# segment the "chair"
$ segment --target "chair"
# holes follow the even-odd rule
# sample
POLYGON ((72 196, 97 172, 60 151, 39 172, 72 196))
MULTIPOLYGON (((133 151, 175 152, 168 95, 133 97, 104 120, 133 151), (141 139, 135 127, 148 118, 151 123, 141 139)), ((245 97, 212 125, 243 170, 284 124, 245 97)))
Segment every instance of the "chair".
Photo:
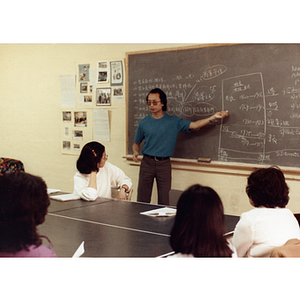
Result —
POLYGON ((0 176, 7 172, 25 172, 23 163, 19 160, 9 158, 5 158, 1 157, 0 160, 0 176))
MULTIPOLYGON (((114 199, 118 199, 118 188, 116 187, 112 187, 111 190, 111 197, 114 199)), ((128 193, 126 193, 126 200, 130 201, 131 200, 132 192, 133 194, 133 190, 132 187, 128 193)))

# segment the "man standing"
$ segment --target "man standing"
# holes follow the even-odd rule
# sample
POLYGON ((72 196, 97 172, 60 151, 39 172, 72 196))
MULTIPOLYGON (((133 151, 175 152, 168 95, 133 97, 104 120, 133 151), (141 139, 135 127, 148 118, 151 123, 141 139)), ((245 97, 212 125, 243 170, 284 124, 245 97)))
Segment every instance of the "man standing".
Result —
POLYGON ((138 190, 137 201, 150 203, 154 177, 156 179, 158 194, 158 204, 169 205, 169 192, 171 188, 171 167, 170 156, 173 155, 178 133, 182 131, 189 131, 198 129, 217 119, 221 119, 228 116, 228 112, 224 111, 218 112, 208 118, 192 122, 164 113, 167 109, 167 100, 166 95, 161 89, 155 88, 149 92, 146 98, 147 103, 152 113, 140 121, 137 130, 132 148, 133 150, 133 160, 137 163, 140 147, 140 143, 145 140, 143 151, 143 158, 141 162, 140 168, 138 190))

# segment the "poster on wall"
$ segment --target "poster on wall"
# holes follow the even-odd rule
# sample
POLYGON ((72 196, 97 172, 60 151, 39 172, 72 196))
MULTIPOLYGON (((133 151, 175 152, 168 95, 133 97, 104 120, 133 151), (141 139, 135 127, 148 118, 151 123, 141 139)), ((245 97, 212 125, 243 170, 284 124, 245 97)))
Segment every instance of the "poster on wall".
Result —
POLYGON ((80 144, 78 144, 74 143, 73 148, 73 150, 78 152, 82 149, 81 148, 80 144))
POLYGON ((82 105, 92 105, 92 95, 80 95, 79 99, 79 103, 82 105))
POLYGON ((89 74, 90 64, 80 64, 79 67, 79 82, 88 81, 89 81, 89 74))
POLYGON ((63 111, 62 114, 63 122, 71 122, 71 119, 72 115, 71 111, 63 111))
POLYGON ((116 87, 118 88, 113 88, 113 98, 114 102, 122 102, 124 101, 123 92, 123 87, 116 87))
POLYGON ((106 141, 110 141, 110 136, 109 121, 109 117, 108 110, 106 109, 94 109, 94 140, 105 142, 106 141))
POLYGON ((111 104, 111 88, 97 88, 96 91, 96 105, 99 106, 110 106, 111 104))
POLYGON ((83 140, 83 131, 81 130, 73 130, 73 140, 83 140))
POLYGON ((113 61, 115 62, 110 62, 111 76, 111 85, 123 85, 123 72, 122 61, 113 61))
POLYGON ((109 74, 108 65, 108 61, 99 61, 97 64, 97 79, 98 83, 108 83, 109 74))
POLYGON ((70 139, 70 126, 66 125, 64 125, 64 138, 69 139, 70 139))
POLYGON ((69 141, 63 141, 63 150, 65 151, 69 151, 71 148, 71 142, 69 141))
POLYGON ((74 114, 74 126, 77 127, 86 127, 87 125, 87 112, 85 111, 75 111, 74 114))
POLYGON ((80 93, 87 93, 88 89, 88 84, 86 83, 80 83, 80 93))
POLYGON ((61 107, 75 107, 76 101, 76 90, 75 79, 75 75, 62 75, 60 76, 61 90, 61 107))

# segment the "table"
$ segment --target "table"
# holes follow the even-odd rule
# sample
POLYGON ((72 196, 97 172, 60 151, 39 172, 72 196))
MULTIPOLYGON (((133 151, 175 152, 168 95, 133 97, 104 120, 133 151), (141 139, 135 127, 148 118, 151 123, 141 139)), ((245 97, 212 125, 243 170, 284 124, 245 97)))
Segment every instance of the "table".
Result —
MULTIPOLYGON (((62 202, 51 199, 51 203, 44 223, 38 226, 38 230, 41 235, 46 235, 53 243, 55 252, 58 257, 71 257, 82 242, 85 241, 85 252, 81 257, 157 257, 172 252, 169 242, 170 232, 174 222, 174 217, 153 217, 139 214, 142 212, 162 207, 164 206, 131 201, 127 201, 104 198, 98 198, 93 202, 89 202, 81 200, 62 202)), ((226 215, 225 220, 228 231, 232 231, 240 217, 226 215)))

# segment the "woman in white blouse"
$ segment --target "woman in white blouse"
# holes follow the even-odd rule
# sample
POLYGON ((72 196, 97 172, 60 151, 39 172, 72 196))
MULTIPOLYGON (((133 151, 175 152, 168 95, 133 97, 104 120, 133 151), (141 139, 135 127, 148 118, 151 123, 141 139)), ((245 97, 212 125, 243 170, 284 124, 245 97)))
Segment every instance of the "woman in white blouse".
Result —
POLYGON ((86 201, 93 201, 98 197, 111 198, 111 188, 116 187, 120 188, 118 198, 122 200, 126 200, 126 193, 132 188, 132 181, 121 169, 106 161, 108 157, 107 157, 104 146, 98 142, 93 141, 88 143, 83 147, 77 162, 77 168, 78 170, 74 176, 74 193, 86 201))
POLYGON ((254 171, 249 177, 246 192, 249 198, 250 204, 255 208, 242 214, 240 219, 235 228, 233 238, 233 244, 236 248, 238 257, 269 257, 273 249, 281 246, 291 239, 300 239, 300 231, 298 221, 290 210, 285 208, 289 201, 289 189, 285 181, 284 175, 278 167, 271 167, 254 171))

